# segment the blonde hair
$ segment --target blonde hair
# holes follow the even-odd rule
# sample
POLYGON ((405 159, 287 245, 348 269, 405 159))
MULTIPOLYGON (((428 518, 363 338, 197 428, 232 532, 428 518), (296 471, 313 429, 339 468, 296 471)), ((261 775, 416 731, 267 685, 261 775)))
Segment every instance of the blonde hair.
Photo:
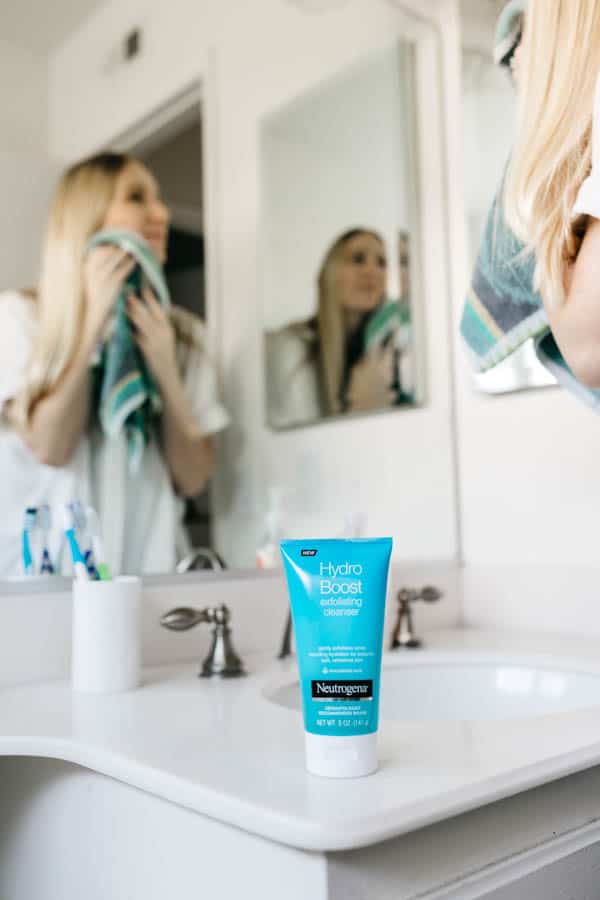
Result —
POLYGON ((28 365, 25 389, 15 401, 15 415, 22 422, 26 421, 35 402, 53 389, 68 367, 75 353, 83 317, 83 266, 86 244, 90 236, 101 227, 114 194, 117 180, 132 158, 122 153, 101 153, 72 166, 62 177, 57 187, 49 213, 42 255, 39 285, 37 293, 37 316, 39 327, 28 365))
POLYGON ((320 372, 321 402, 324 414, 332 415, 342 411, 341 391, 345 374, 346 356, 346 336, 344 324, 344 312, 335 288, 337 266, 342 258, 343 251, 347 243, 354 238, 363 235, 370 235, 383 246, 384 242, 380 235, 370 229, 362 228, 354 228, 342 234, 329 248, 324 258, 318 274, 318 310, 317 314, 318 344, 318 360, 320 372))
POLYGON ((536 258, 535 286, 551 306, 565 302, 564 276, 566 264, 575 258, 579 249, 583 222, 572 222, 572 210, 579 188, 591 170, 591 134, 596 82, 600 68, 600 4, 595 0, 530 0, 525 22, 519 89, 519 104, 517 138, 507 175, 504 196, 504 207, 508 224, 536 258))

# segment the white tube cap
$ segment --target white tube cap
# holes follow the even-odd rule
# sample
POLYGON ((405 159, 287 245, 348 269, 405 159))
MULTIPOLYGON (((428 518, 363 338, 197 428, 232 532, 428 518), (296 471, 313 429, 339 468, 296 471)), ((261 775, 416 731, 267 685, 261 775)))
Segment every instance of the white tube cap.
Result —
POLYGON ((333 778, 350 778, 363 777, 373 773, 378 769, 377 750, 377 737, 376 733, 364 735, 338 736, 316 735, 305 731, 306 767, 308 772, 317 776, 333 778))

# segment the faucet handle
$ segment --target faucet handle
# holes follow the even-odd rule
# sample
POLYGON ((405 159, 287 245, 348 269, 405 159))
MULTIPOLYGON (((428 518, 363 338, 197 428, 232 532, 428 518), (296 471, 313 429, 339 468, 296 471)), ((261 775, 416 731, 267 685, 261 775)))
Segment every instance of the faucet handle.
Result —
POLYGON ((439 601, 443 595, 443 592, 434 586, 429 585, 422 588, 415 599, 421 600, 427 603, 430 603, 439 601))
POLYGON ((162 626, 175 631, 185 631, 201 623, 213 624, 212 643, 208 654, 202 665, 200 676, 205 677, 216 675, 223 677, 237 677, 245 674, 243 663, 233 647, 229 623, 231 615, 228 607, 223 604, 217 607, 208 607, 204 609, 195 609, 188 607, 177 607, 164 614, 159 621, 162 626))
POLYGON ((393 632, 390 646, 392 650, 399 647, 408 648, 419 648, 423 643, 414 635, 411 606, 413 603, 420 600, 429 603, 437 602, 442 596, 442 592, 438 588, 431 586, 425 586, 419 590, 412 588, 403 587, 397 592, 398 610, 398 618, 393 632))
POLYGON ((209 609, 198 610, 188 607, 178 607, 169 611, 161 616, 160 623, 163 627, 176 631, 186 631, 198 624, 211 621, 209 617, 209 609))
POLYGON ((397 593, 397 600, 400 605, 407 605, 420 600, 429 603, 436 602, 441 598, 443 594, 438 588, 431 586, 425 586, 419 590, 412 588, 402 587, 397 593))
POLYGON ((417 590, 404 587, 399 589, 396 596, 397 598, 397 602, 401 605, 407 605, 415 601, 417 594, 417 590))

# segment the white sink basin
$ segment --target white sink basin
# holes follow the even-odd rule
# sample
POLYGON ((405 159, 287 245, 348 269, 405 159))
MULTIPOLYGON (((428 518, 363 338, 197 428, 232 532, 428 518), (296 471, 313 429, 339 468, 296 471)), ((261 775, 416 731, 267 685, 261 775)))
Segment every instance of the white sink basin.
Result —
MULTIPOLYGON (((401 662, 383 662, 380 715, 382 719, 413 721, 484 721, 538 717, 600 706, 600 674, 572 671, 519 662, 494 661, 412 661, 406 658, 401 662)), ((284 707, 301 710, 300 684, 295 681, 266 690, 264 694, 269 701, 284 707)))

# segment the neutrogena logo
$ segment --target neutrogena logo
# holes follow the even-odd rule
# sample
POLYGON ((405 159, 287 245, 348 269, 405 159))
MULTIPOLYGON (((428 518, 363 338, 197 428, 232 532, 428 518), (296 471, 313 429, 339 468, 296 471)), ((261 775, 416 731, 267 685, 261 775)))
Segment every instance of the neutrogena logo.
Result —
POLYGON ((331 700, 343 701, 354 700, 371 700, 373 696, 373 680, 312 680, 311 684, 312 694, 312 698, 316 700, 331 700))

